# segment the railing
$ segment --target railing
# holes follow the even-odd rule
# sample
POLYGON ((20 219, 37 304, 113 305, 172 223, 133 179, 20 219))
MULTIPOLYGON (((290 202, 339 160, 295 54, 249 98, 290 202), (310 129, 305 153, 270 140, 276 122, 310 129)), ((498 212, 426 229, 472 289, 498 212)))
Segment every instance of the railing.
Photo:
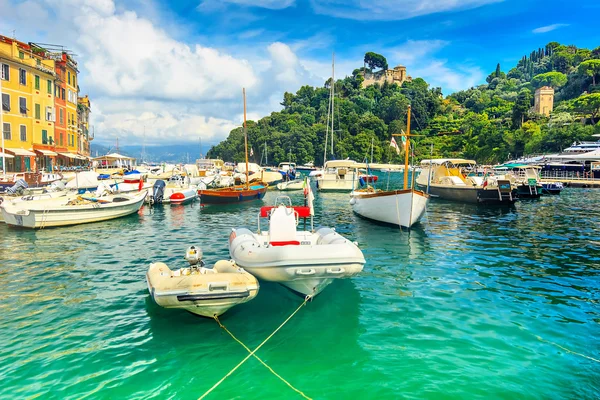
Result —
POLYGON ((590 172, 568 171, 541 171, 540 175, 542 179, 557 179, 578 180, 599 181, 600 183, 600 178, 593 178, 593 176, 590 172))

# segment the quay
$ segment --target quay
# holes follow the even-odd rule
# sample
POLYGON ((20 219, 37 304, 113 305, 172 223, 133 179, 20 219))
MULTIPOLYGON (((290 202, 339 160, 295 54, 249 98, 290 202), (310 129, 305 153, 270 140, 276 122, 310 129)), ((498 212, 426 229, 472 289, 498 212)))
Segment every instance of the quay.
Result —
POLYGON ((580 178, 581 179, 573 178, 560 178, 556 179, 542 178, 541 183, 561 182, 565 187, 582 188, 600 188, 600 179, 580 178))

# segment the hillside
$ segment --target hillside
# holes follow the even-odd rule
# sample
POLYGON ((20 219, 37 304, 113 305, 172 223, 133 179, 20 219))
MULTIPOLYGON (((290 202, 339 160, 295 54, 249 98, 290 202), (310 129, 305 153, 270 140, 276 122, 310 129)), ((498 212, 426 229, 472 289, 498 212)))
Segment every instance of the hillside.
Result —
MULTIPOLYGON (((521 59, 508 73, 503 72, 500 65, 486 78, 486 84, 451 94, 444 99, 440 88, 431 88, 421 77, 400 85, 387 83, 362 88, 362 68, 354 70, 353 75, 335 82, 335 132, 333 156, 328 148, 328 158, 362 160, 370 154, 372 139, 374 143, 373 159, 377 162, 400 161, 400 157, 391 151, 389 144, 392 133, 397 133, 406 126, 407 106, 412 105, 411 131, 422 136, 416 139, 415 157, 420 158, 429 157, 432 143, 434 156, 473 158, 482 163, 495 163, 526 154, 555 152, 569 146, 573 141, 591 139, 591 135, 600 132, 600 126, 597 122, 600 107, 600 47, 592 50, 552 42, 521 59), (549 85, 555 89, 554 112, 548 117, 534 113, 532 109, 535 88, 549 85)), ((270 165, 291 159, 298 163, 313 161, 318 165, 322 164, 331 79, 321 89, 303 85, 295 94, 285 92, 282 104, 283 109, 248 125, 249 144, 254 150, 254 160, 259 161, 266 142, 270 165)), ((228 138, 210 150, 207 157, 238 161, 244 159, 243 132, 242 127, 232 130, 228 138)))

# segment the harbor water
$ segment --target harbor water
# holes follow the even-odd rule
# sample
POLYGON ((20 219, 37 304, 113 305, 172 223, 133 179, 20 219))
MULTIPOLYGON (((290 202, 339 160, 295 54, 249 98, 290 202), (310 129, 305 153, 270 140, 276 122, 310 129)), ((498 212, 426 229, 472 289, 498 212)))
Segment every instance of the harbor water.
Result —
MULTIPOLYGON (((422 223, 410 232, 365 221, 352 213, 348 194, 316 194, 316 224, 335 226, 340 233, 359 244, 367 261, 363 272, 353 279, 335 282, 302 309, 256 354, 291 384, 313 399, 462 399, 466 398, 589 399, 600 398, 600 190, 565 189, 560 196, 546 196, 537 201, 520 201, 513 207, 484 207, 433 200, 422 223)), ((183 254, 188 245, 201 245, 207 265, 228 257, 227 239, 232 227, 246 226, 255 229, 260 205, 272 203, 279 192, 270 190, 264 201, 232 206, 191 205, 144 208, 137 214, 108 222, 34 231, 0 227, 0 398, 80 399, 84 398, 197 399, 247 356, 247 351, 213 321, 183 311, 163 309, 154 304, 147 291, 145 273, 151 261, 164 261, 172 268, 184 266, 183 254)), ((222 324, 253 350, 299 306, 303 299, 278 284, 263 282, 256 300, 233 308, 221 317, 222 324)), ((207 397, 217 399, 301 398, 252 357, 207 397)), ((291 197, 301 202, 301 191, 291 197)))

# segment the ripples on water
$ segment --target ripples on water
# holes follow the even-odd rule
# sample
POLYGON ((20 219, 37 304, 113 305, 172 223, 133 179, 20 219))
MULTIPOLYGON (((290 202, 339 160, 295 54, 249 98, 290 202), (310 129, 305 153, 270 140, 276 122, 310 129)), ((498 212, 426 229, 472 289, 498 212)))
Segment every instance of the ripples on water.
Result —
MULTIPOLYGON (((334 283, 299 313, 257 354, 300 390, 315 398, 599 398, 599 363, 567 352, 551 343, 600 359, 599 275, 600 261, 599 191, 567 189, 558 197, 544 197, 540 201, 520 202, 513 208, 485 208, 439 201, 432 202, 423 224, 409 232, 364 221, 351 213, 346 194, 316 195, 317 223, 336 226, 339 232, 358 242, 368 260, 363 273, 354 279, 334 283)), ((162 260, 174 268, 183 265, 183 252, 188 245, 201 244, 208 264, 228 257, 227 239, 231 226, 255 227, 260 203, 224 207, 196 205, 147 209, 123 219, 77 227, 29 231, 1 227, 0 306, 0 398, 198 398, 247 354, 212 321, 179 311, 161 309, 152 303, 146 290, 145 271, 152 260, 162 260)), ((252 349, 259 344, 299 305, 301 299, 279 285, 263 282, 256 300, 234 308, 222 317, 223 323, 252 349)), ((212 398, 295 398, 295 394, 252 358, 215 391, 212 398)), ((264 201, 271 202, 278 193, 270 191, 264 201)))

